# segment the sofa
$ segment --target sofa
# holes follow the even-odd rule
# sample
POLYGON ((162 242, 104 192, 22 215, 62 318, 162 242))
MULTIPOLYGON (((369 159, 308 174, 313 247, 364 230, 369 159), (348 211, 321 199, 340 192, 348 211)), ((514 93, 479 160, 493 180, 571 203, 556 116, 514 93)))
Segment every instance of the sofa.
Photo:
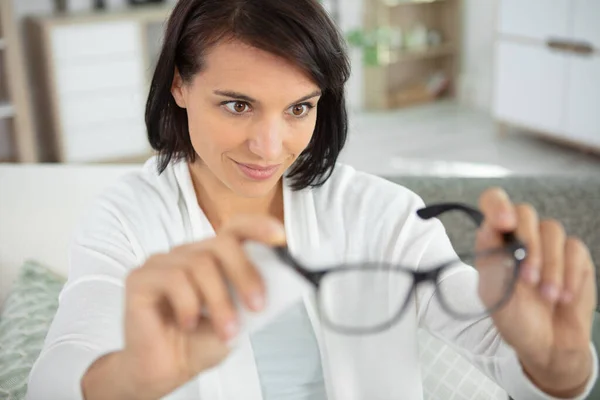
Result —
MULTIPOLYGON (((68 273, 67 249, 73 228, 89 201, 122 175, 140 167, 137 165, 0 165, 0 399, 21 400, 25 392, 28 373, 39 352, 47 330, 57 306, 57 296, 68 273)), ((460 201, 476 205, 480 193, 489 186, 503 186, 515 201, 529 201, 539 210, 540 216, 557 218, 563 222, 569 234, 580 236, 589 246, 597 266, 600 266, 600 177, 527 177, 511 176, 500 178, 456 177, 439 178, 412 176, 386 176, 385 178, 409 188, 420 194, 427 203, 443 201, 460 201)), ((419 336, 425 398, 435 400, 460 399, 482 400, 507 398, 506 393, 463 359, 456 350, 423 331, 419 336)), ((444 215, 442 219, 457 250, 469 249, 474 240, 474 230, 470 222, 455 215, 444 215)), ((600 399, 600 389, 589 398, 600 399)))

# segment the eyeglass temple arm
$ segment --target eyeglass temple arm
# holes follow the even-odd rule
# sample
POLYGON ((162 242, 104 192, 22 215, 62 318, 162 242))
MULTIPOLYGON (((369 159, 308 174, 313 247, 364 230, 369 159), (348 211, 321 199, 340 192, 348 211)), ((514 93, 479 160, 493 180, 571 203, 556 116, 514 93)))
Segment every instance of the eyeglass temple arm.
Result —
POLYGON ((447 212, 456 210, 461 211, 467 214, 473 221, 478 227, 483 223, 484 217, 482 213, 478 210, 474 208, 464 204, 458 203, 442 203, 438 204, 434 204, 417 210, 417 215, 423 219, 428 219, 435 218, 447 212))
POLYGON ((322 276, 326 273, 323 271, 311 271, 299 262, 290 252, 287 246, 278 246, 274 247, 274 250, 280 260, 286 264, 289 265, 308 280, 316 287, 318 287, 320 283, 322 276))
MULTIPOLYGON (((468 205, 460 203, 441 203, 439 204, 434 204, 417 210, 417 215, 423 219, 428 219, 435 218, 449 211, 462 211, 468 215, 479 228, 486 217, 478 210, 468 205)), ((516 238, 513 232, 507 232, 503 233, 504 243, 511 243, 516 241, 516 238)))

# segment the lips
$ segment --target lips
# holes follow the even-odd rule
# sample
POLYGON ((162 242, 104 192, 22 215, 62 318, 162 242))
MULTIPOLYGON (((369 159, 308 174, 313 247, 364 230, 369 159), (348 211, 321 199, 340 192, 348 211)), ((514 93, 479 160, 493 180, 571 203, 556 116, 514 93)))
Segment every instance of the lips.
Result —
POLYGON ((246 177, 252 180, 259 181, 270 179, 277 171, 280 168, 281 164, 276 165, 264 166, 253 164, 246 164, 235 162, 239 169, 244 175, 246 177))
POLYGON ((262 166, 253 164, 249 164, 239 163, 238 164, 254 170, 261 171, 270 171, 278 168, 281 165, 262 166))

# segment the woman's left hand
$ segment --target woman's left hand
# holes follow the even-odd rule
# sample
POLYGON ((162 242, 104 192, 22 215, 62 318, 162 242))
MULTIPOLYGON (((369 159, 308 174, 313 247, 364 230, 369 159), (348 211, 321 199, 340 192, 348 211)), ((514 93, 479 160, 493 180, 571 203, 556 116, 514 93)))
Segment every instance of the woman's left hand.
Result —
POLYGON ((591 326, 596 305, 596 289, 595 270, 588 248, 577 238, 566 236, 564 228, 557 220, 539 220, 536 210, 529 204, 513 204, 504 190, 494 187, 484 192, 480 198, 480 208, 486 218, 477 235, 477 250, 484 250, 502 245, 502 232, 514 231, 528 249, 528 255, 523 264, 521 273, 512 296, 505 306, 491 316, 502 338, 515 350, 524 369, 532 381, 543 391, 556 397, 573 397, 583 392, 592 372, 592 355, 590 349, 591 326))

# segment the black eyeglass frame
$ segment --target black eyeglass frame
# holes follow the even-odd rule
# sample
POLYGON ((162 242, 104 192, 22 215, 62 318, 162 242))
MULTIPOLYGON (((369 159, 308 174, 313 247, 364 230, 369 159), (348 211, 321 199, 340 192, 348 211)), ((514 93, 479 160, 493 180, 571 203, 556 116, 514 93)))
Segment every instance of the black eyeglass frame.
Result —
MULTIPOLYGON (((321 313, 324 323, 331 329, 343 334, 352 335, 373 334, 389 329, 399 321, 406 309, 418 285, 429 281, 439 289, 440 277, 445 269, 452 267, 459 261, 474 254, 458 254, 458 260, 451 260, 425 271, 421 271, 394 264, 376 263, 345 264, 344 266, 328 267, 317 270, 311 270, 297 260, 290 252, 287 246, 278 246, 273 248, 280 260, 293 268, 313 285, 318 294, 324 277, 330 274, 343 273, 358 270, 364 271, 366 265, 372 264, 382 269, 393 271, 394 270, 411 275, 413 280, 411 288, 398 311, 389 321, 370 327, 353 328, 340 326, 332 322, 324 312, 321 313)), ((489 256, 502 253, 510 255, 516 264, 508 289, 502 299, 494 306, 478 314, 466 314, 458 313, 450 307, 442 295, 437 296, 443 309, 450 315, 461 320, 478 319, 492 314, 505 305, 512 295, 521 270, 521 265, 527 254, 526 246, 517 238, 514 232, 507 232, 503 234, 503 246, 477 253, 476 256, 489 256)), ((436 218, 448 212, 457 211, 465 213, 479 228, 483 222, 484 216, 479 210, 463 203, 436 203, 417 210, 417 215, 424 220, 436 218)))

